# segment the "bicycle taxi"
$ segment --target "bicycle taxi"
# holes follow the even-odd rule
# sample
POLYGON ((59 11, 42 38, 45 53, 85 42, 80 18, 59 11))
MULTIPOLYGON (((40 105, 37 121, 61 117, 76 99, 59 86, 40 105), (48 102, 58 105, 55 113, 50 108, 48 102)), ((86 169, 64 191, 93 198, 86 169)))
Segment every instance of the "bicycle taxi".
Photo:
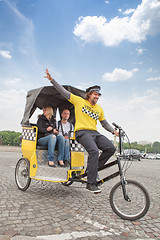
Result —
MULTIPOLYGON (((29 186, 31 182, 31 179, 43 181, 56 182, 62 183, 63 185, 68 186, 75 182, 87 183, 87 172, 85 168, 85 149, 75 140, 74 136, 70 138, 70 166, 64 168, 58 167, 54 168, 50 168, 47 163, 47 147, 37 146, 37 137, 38 129, 35 123, 30 123, 30 119, 37 108, 41 109, 45 106, 52 106, 55 116, 58 110, 60 113, 63 108, 68 108, 70 111, 70 117, 69 121, 74 124, 75 123, 74 112, 74 106, 69 102, 52 86, 48 86, 32 90, 29 91, 26 98, 26 104, 23 118, 21 123, 22 125, 22 158, 19 159, 16 165, 15 172, 15 179, 18 189, 25 191, 29 186)), ((98 172, 116 165, 118 166, 117 171, 98 180, 96 184, 101 185, 107 181, 120 175, 120 180, 111 190, 109 198, 110 204, 114 212, 123 219, 128 220, 136 220, 144 216, 148 211, 150 204, 149 196, 147 190, 139 183, 133 180, 126 180, 125 173, 129 166, 128 165, 132 156, 125 156, 123 150, 123 143, 125 138, 129 139, 123 129, 113 122, 114 127, 119 130, 119 150, 116 159, 108 163, 99 169, 98 172)), ((72 93, 84 98, 85 92, 79 89, 66 85, 65 88, 72 93)))

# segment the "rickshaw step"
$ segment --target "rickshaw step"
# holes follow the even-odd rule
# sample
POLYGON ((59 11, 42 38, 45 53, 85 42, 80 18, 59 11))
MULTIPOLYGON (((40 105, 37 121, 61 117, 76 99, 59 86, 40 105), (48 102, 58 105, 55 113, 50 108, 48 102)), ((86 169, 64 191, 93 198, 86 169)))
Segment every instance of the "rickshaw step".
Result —
POLYGON ((69 168, 55 167, 57 168, 49 168, 48 165, 43 165, 45 166, 38 165, 37 171, 35 176, 33 177, 36 179, 46 180, 49 179, 49 181, 56 181, 57 178, 57 181, 63 181, 67 180, 68 172, 69 168))
POLYGON ((62 178, 54 176, 52 177, 44 176, 36 175, 33 179, 46 181, 57 182, 63 182, 67 181, 67 178, 62 178))

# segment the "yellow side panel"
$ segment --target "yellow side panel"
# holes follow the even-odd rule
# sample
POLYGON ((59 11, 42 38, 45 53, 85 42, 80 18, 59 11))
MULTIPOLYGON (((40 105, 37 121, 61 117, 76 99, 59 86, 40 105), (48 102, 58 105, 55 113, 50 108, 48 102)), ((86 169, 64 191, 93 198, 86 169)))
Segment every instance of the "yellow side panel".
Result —
POLYGON ((34 177, 36 175, 37 169, 37 160, 36 153, 35 151, 31 158, 30 163, 30 177, 34 177))
POLYGON ((34 177, 36 175, 37 167, 36 149, 37 135, 37 127, 31 127, 33 128, 25 127, 24 126, 23 130, 25 129, 31 130, 33 129, 34 133, 36 130, 36 137, 34 141, 32 139, 32 141, 30 140, 22 139, 22 151, 23 157, 28 159, 30 163, 30 177, 34 177))
POLYGON ((30 159, 35 151, 36 151, 36 143, 35 141, 23 140, 22 141, 22 149, 23 157, 27 158, 30 162, 30 159))
POLYGON ((71 152, 71 167, 83 167, 84 165, 84 152, 71 152))

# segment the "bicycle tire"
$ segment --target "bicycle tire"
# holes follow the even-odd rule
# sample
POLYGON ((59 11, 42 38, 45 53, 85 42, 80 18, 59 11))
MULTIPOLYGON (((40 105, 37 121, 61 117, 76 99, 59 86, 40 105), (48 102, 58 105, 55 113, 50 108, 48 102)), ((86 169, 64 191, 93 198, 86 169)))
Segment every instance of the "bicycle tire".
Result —
POLYGON ((67 186, 71 186, 69 185, 73 184, 73 181, 68 181, 66 182, 62 182, 61 181, 62 185, 67 186))
POLYGON ((31 179, 29 173, 30 175, 30 164, 28 160, 29 159, 23 158, 19 159, 19 160, 16 165, 15 172, 15 181, 18 188, 19 189, 23 191, 27 190, 31 182, 31 179))
POLYGON ((109 199, 112 210, 121 218, 125 220, 129 220, 134 221, 143 217, 148 212, 150 205, 150 200, 149 195, 146 189, 139 183, 133 180, 128 180, 126 181, 125 182, 126 194, 127 194, 130 200, 130 201, 125 200, 124 197, 122 188, 122 184, 123 183, 119 182, 114 186, 113 187, 110 193, 109 199))

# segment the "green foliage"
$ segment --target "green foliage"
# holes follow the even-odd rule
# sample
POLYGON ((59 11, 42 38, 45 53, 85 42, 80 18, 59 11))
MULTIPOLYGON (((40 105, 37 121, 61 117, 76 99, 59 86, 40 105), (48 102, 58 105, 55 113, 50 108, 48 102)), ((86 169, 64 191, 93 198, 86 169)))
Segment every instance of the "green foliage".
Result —
MULTIPOLYGON (((148 144, 144 145, 139 144, 136 142, 129 143, 127 142, 123 142, 123 149, 136 149, 140 151, 140 152, 153 153, 160 153, 160 142, 157 141, 152 144, 148 144)), ((111 140, 114 145, 118 146, 118 143, 111 140)))
POLYGON ((21 134, 22 133, 18 132, 6 130, 7 131, 0 131, 0 145, 7 145, 14 146, 18 146, 20 145, 20 141, 19 138, 21 134))
POLYGON ((124 149, 128 149, 130 148, 139 150, 140 152, 153 153, 160 153, 160 142, 156 142, 158 141, 154 142, 153 144, 149 144, 143 145, 136 143, 138 142, 129 143, 131 144, 127 143, 123 143, 123 145, 124 149))
POLYGON ((159 153, 160 146, 160 142, 156 141, 155 143, 154 141, 152 148, 154 149, 154 153, 159 153))

